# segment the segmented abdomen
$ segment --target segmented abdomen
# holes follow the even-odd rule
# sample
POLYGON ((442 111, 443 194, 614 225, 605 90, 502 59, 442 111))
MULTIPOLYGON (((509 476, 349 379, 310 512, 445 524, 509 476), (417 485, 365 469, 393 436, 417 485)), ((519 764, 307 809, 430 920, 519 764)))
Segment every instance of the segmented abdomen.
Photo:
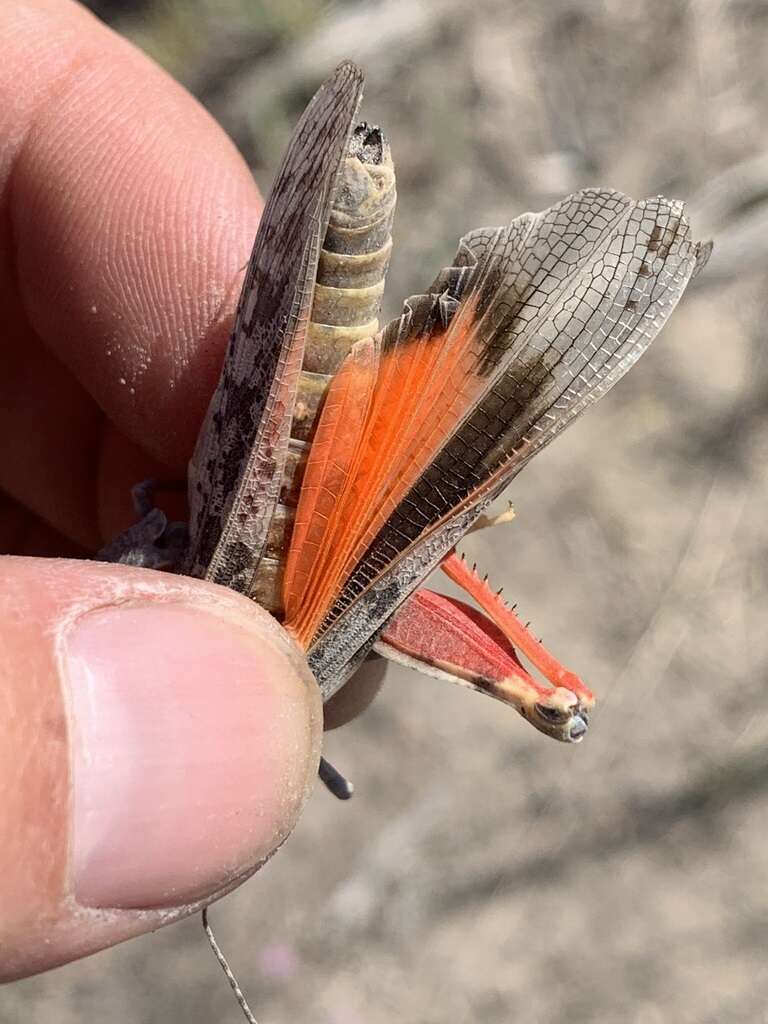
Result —
POLYGON ((320 255, 311 315, 292 426, 289 450, 280 496, 270 526, 265 553, 258 568, 251 597, 274 614, 282 613, 281 583, 284 558, 290 539, 304 467, 318 412, 330 380, 356 340, 374 335, 379 329, 379 316, 392 245, 391 232, 396 201, 395 176, 389 146, 380 129, 362 123, 355 128, 339 176, 326 235, 320 255))

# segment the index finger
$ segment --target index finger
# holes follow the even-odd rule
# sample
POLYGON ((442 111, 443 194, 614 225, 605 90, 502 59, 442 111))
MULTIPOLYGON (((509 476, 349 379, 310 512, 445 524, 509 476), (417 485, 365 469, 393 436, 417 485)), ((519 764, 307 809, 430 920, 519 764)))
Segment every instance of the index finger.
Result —
POLYGON ((167 465, 184 465, 218 373, 244 264, 257 226, 261 203, 251 175, 235 147, 204 109, 160 68, 71 0, 16 0, 0 9, 0 37, 9 41, 0 71, 0 136, 6 141, 0 159, 0 208, 4 214, 0 250, 14 253, 0 270, 0 294, 18 289, 30 327, 75 375, 120 430, 167 465))

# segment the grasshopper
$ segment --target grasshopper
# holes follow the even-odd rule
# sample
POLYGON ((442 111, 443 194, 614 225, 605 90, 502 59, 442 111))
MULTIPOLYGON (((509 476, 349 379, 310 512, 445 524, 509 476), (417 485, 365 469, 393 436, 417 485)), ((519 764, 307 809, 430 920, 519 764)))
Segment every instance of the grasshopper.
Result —
MULTIPOLYGON (((530 459, 617 382, 648 348, 712 249, 692 240, 681 202, 658 197, 637 201, 609 189, 585 189, 538 214, 524 213, 506 226, 472 230, 460 240, 456 255, 424 292, 406 299, 401 316, 379 331, 378 318, 389 255, 396 191, 390 148, 380 130, 355 121, 364 83, 360 69, 345 61, 313 97, 294 131, 266 204, 251 255, 221 376, 203 424, 188 472, 189 525, 170 523, 160 509, 149 507, 151 484, 135 491, 145 517, 101 551, 100 558, 153 567, 171 566, 246 594, 276 614, 304 649, 325 701, 343 686, 371 652, 486 693, 512 706, 541 732, 565 742, 579 742, 586 732, 595 697, 577 675, 563 668, 454 549, 468 531, 487 521, 486 509, 530 459), (439 565, 483 610, 419 587, 439 565), (548 682, 542 683, 523 667, 520 650, 548 682)), ((248 1020, 256 1022, 202 912, 205 932, 248 1020)), ((320 777, 338 797, 351 795, 350 784, 323 759, 320 777)))
MULTIPOLYGON (((584 189, 538 214, 526 213, 502 227, 476 229, 461 238, 456 255, 424 292, 405 300, 402 315, 379 331, 377 320, 389 256, 396 189, 389 147, 380 130, 355 121, 364 83, 360 69, 345 61, 313 97, 294 132, 266 204, 251 255, 224 364, 188 469, 189 525, 186 533, 156 509, 101 553, 104 558, 154 566, 175 562, 182 572, 233 588, 270 608, 304 648, 325 700, 333 696, 371 652, 467 685, 510 704, 541 732, 565 742, 579 742, 586 732, 595 697, 578 676, 562 667, 488 585, 454 552, 457 544, 529 460, 616 383, 649 347, 712 247, 692 241, 682 202, 658 197, 637 201, 609 189, 584 189), (483 609, 418 588, 438 565, 483 609), (548 681, 540 682, 522 665, 520 650, 548 681)), ((339 796, 349 795, 343 782, 324 762, 320 773, 339 796)))

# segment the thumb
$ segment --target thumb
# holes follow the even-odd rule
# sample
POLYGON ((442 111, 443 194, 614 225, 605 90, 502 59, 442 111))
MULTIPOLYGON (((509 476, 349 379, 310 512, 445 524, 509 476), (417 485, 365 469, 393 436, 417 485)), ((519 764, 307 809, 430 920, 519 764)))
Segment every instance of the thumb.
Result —
POLYGON ((97 562, 0 558, 0 706, 3 710, 4 739, 0 749, 0 952, 0 981, 22 976, 66 962, 182 917, 237 885, 278 847, 294 825, 317 770, 322 717, 319 691, 301 655, 275 621, 247 599, 199 581, 97 562))

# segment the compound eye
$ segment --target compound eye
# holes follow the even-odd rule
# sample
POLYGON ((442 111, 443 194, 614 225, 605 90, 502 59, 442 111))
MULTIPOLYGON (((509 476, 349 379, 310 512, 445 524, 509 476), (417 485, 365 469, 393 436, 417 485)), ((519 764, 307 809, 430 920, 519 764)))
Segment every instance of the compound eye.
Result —
POLYGON ((571 718, 572 714, 571 710, 564 710, 541 704, 535 704, 534 709, 541 718, 547 722, 554 725, 564 724, 571 718))

